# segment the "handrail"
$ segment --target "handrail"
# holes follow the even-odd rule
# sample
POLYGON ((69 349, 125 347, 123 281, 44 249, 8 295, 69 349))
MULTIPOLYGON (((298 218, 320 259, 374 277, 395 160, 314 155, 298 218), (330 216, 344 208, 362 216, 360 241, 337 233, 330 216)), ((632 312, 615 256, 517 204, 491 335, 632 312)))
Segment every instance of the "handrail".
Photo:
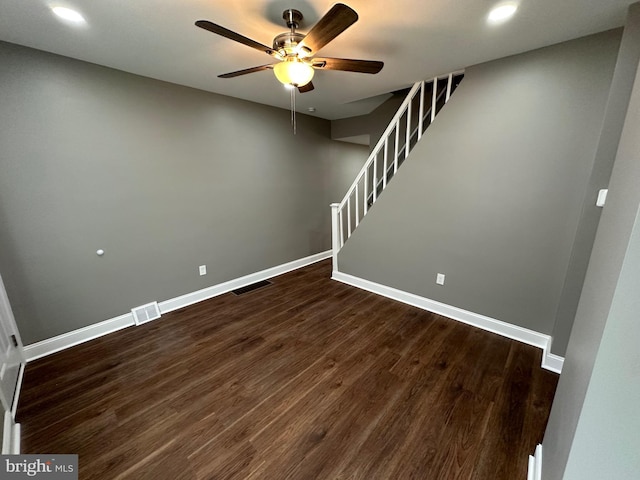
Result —
MULTIPOLYGON (((423 123, 426 118, 431 115, 432 110, 434 106, 432 105, 421 117, 422 121, 414 128, 409 137, 410 141, 416 137, 419 131, 423 130, 423 123)), ((384 183, 385 179, 389 176, 389 172, 397 168, 394 164, 385 169, 383 174, 383 178, 378 180, 375 186, 376 191, 380 185, 380 184, 384 183)), ((437 96, 435 101, 437 106, 437 102, 440 101, 445 94, 450 94, 449 87, 447 89, 443 89, 437 96)), ((409 145, 405 142, 401 149, 399 149, 397 155, 399 159, 405 151, 408 146, 409 145)), ((373 197, 373 192, 366 197, 367 204, 369 202, 369 198, 373 197)), ((423 97, 421 97, 421 102, 423 101, 423 97)))
MULTIPOLYGON (((417 134, 421 127, 421 125, 417 125, 412 132, 410 136, 410 140, 417 136, 417 134)), ((437 95, 436 99, 436 103, 441 100, 444 95, 445 97, 446 91, 447 90, 443 90, 437 95)), ((433 105, 424 113, 423 118, 423 120, 432 113, 433 105)), ((404 152, 407 147, 407 146, 406 142, 399 151, 398 154, 399 156, 404 152)))
POLYGON ((367 160, 341 202, 340 203, 340 209, 342 209, 351 195, 354 191, 356 186, 377 155, 387 139, 389 135, 393 130, 395 128, 396 124, 405 112, 420 86, 421 82, 415 83, 405 99, 392 119, 369 156, 367 160))

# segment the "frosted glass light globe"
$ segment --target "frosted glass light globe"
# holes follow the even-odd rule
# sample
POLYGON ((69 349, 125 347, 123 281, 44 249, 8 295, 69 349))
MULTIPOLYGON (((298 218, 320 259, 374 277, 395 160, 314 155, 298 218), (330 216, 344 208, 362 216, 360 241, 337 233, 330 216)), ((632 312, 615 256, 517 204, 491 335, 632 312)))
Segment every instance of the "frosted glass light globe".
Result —
POLYGON ((299 87, 306 85, 311 81, 314 75, 314 69, 310 66, 296 59, 280 62, 274 66, 274 72, 277 79, 282 83, 286 85, 293 85, 299 87))

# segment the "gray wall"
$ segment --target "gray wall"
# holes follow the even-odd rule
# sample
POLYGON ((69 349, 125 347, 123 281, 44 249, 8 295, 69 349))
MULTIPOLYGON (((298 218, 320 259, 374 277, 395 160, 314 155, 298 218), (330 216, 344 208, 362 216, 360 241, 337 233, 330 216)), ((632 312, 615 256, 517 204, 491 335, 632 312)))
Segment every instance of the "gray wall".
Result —
POLYGON ((543 442, 543 479, 548 480, 598 480, 603 479, 636 480, 640 471, 640 416, 637 409, 640 404, 640 351, 637 346, 640 335, 640 295, 640 190, 638 181, 640 173, 640 69, 637 65, 635 83, 609 186, 609 195, 598 229, 564 364, 543 442))
MULTIPOLYGON (((370 114, 368 120, 368 124, 370 139, 369 150, 373 152, 373 150, 391 121, 404 101, 410 89, 407 89, 394 93, 392 97, 387 100, 370 114)), ((405 135, 405 130, 401 128, 401 135, 405 135)))
POLYGON ((408 90, 395 93, 386 100, 369 114, 331 121, 331 138, 338 140, 352 141, 350 139, 355 137, 359 138, 368 138, 369 151, 372 151, 384 131, 406 97, 408 90))
POLYGON ((552 333, 589 180, 593 166, 621 34, 613 31, 468 68, 463 82, 378 202, 339 254, 340 271, 547 334, 552 333), (437 272, 446 274, 446 286, 434 284, 437 272))
POLYGON ((595 206, 598 189, 607 188, 626 114, 640 54, 640 3, 636 3, 631 8, 621 43, 610 91, 602 130, 599 140, 596 159, 584 200, 578 229, 552 335, 553 337, 552 352, 563 355, 566 350, 588 264, 602 209, 595 206))
POLYGON ((330 122, 299 114, 297 136, 292 136, 289 112, 165 83, 10 44, 0 43, 0 233, 0 266, 23 340, 27 344, 123 314, 133 307, 154 300, 160 301, 331 248, 328 204, 345 191, 366 158, 367 148, 330 141, 330 122), (206 263, 209 274, 200 278, 196 269, 206 263), (107 251, 102 259, 94 253, 99 247, 107 251))

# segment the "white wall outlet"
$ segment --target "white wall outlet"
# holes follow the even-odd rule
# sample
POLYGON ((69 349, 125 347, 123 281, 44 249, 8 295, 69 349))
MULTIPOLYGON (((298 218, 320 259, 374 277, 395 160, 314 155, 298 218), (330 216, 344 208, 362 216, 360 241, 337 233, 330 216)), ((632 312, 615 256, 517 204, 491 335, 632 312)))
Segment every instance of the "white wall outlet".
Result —
POLYGON ((436 277, 436 283, 439 285, 444 285, 445 281, 445 274, 439 273, 438 273, 436 277))
POLYGON ((199 272, 200 276, 206 275, 207 271, 206 269, 206 265, 203 265, 199 266, 199 272))

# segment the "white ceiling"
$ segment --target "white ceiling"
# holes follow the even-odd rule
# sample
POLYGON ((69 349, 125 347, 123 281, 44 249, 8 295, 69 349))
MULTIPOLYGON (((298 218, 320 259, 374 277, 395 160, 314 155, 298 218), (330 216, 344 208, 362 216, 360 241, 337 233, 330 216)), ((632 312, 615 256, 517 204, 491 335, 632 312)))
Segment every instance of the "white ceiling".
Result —
MULTIPOLYGON (((149 77, 278 107, 289 108, 290 96, 269 70, 230 79, 218 79, 218 74, 273 62, 266 54, 193 26, 196 20, 207 19, 269 46, 275 35, 287 30, 280 16, 286 8, 299 9, 305 17, 299 31, 306 32, 336 1, 329 0, 0 0, 0 40, 27 46, 149 77), (86 17, 87 25, 81 28, 70 27, 52 15, 48 5, 59 5, 76 9, 86 17)), ((377 75, 319 70, 314 78, 315 91, 296 96, 297 110, 306 113, 309 107, 315 107, 315 115, 329 120, 367 113, 379 103, 379 95, 406 87, 417 81, 475 64, 617 27, 623 24, 628 6, 634 0, 521 0, 517 15, 510 21, 497 27, 486 24, 486 13, 498 2, 491 0, 345 0, 359 15, 360 20, 320 51, 322 56, 384 61, 386 67, 377 75)))

